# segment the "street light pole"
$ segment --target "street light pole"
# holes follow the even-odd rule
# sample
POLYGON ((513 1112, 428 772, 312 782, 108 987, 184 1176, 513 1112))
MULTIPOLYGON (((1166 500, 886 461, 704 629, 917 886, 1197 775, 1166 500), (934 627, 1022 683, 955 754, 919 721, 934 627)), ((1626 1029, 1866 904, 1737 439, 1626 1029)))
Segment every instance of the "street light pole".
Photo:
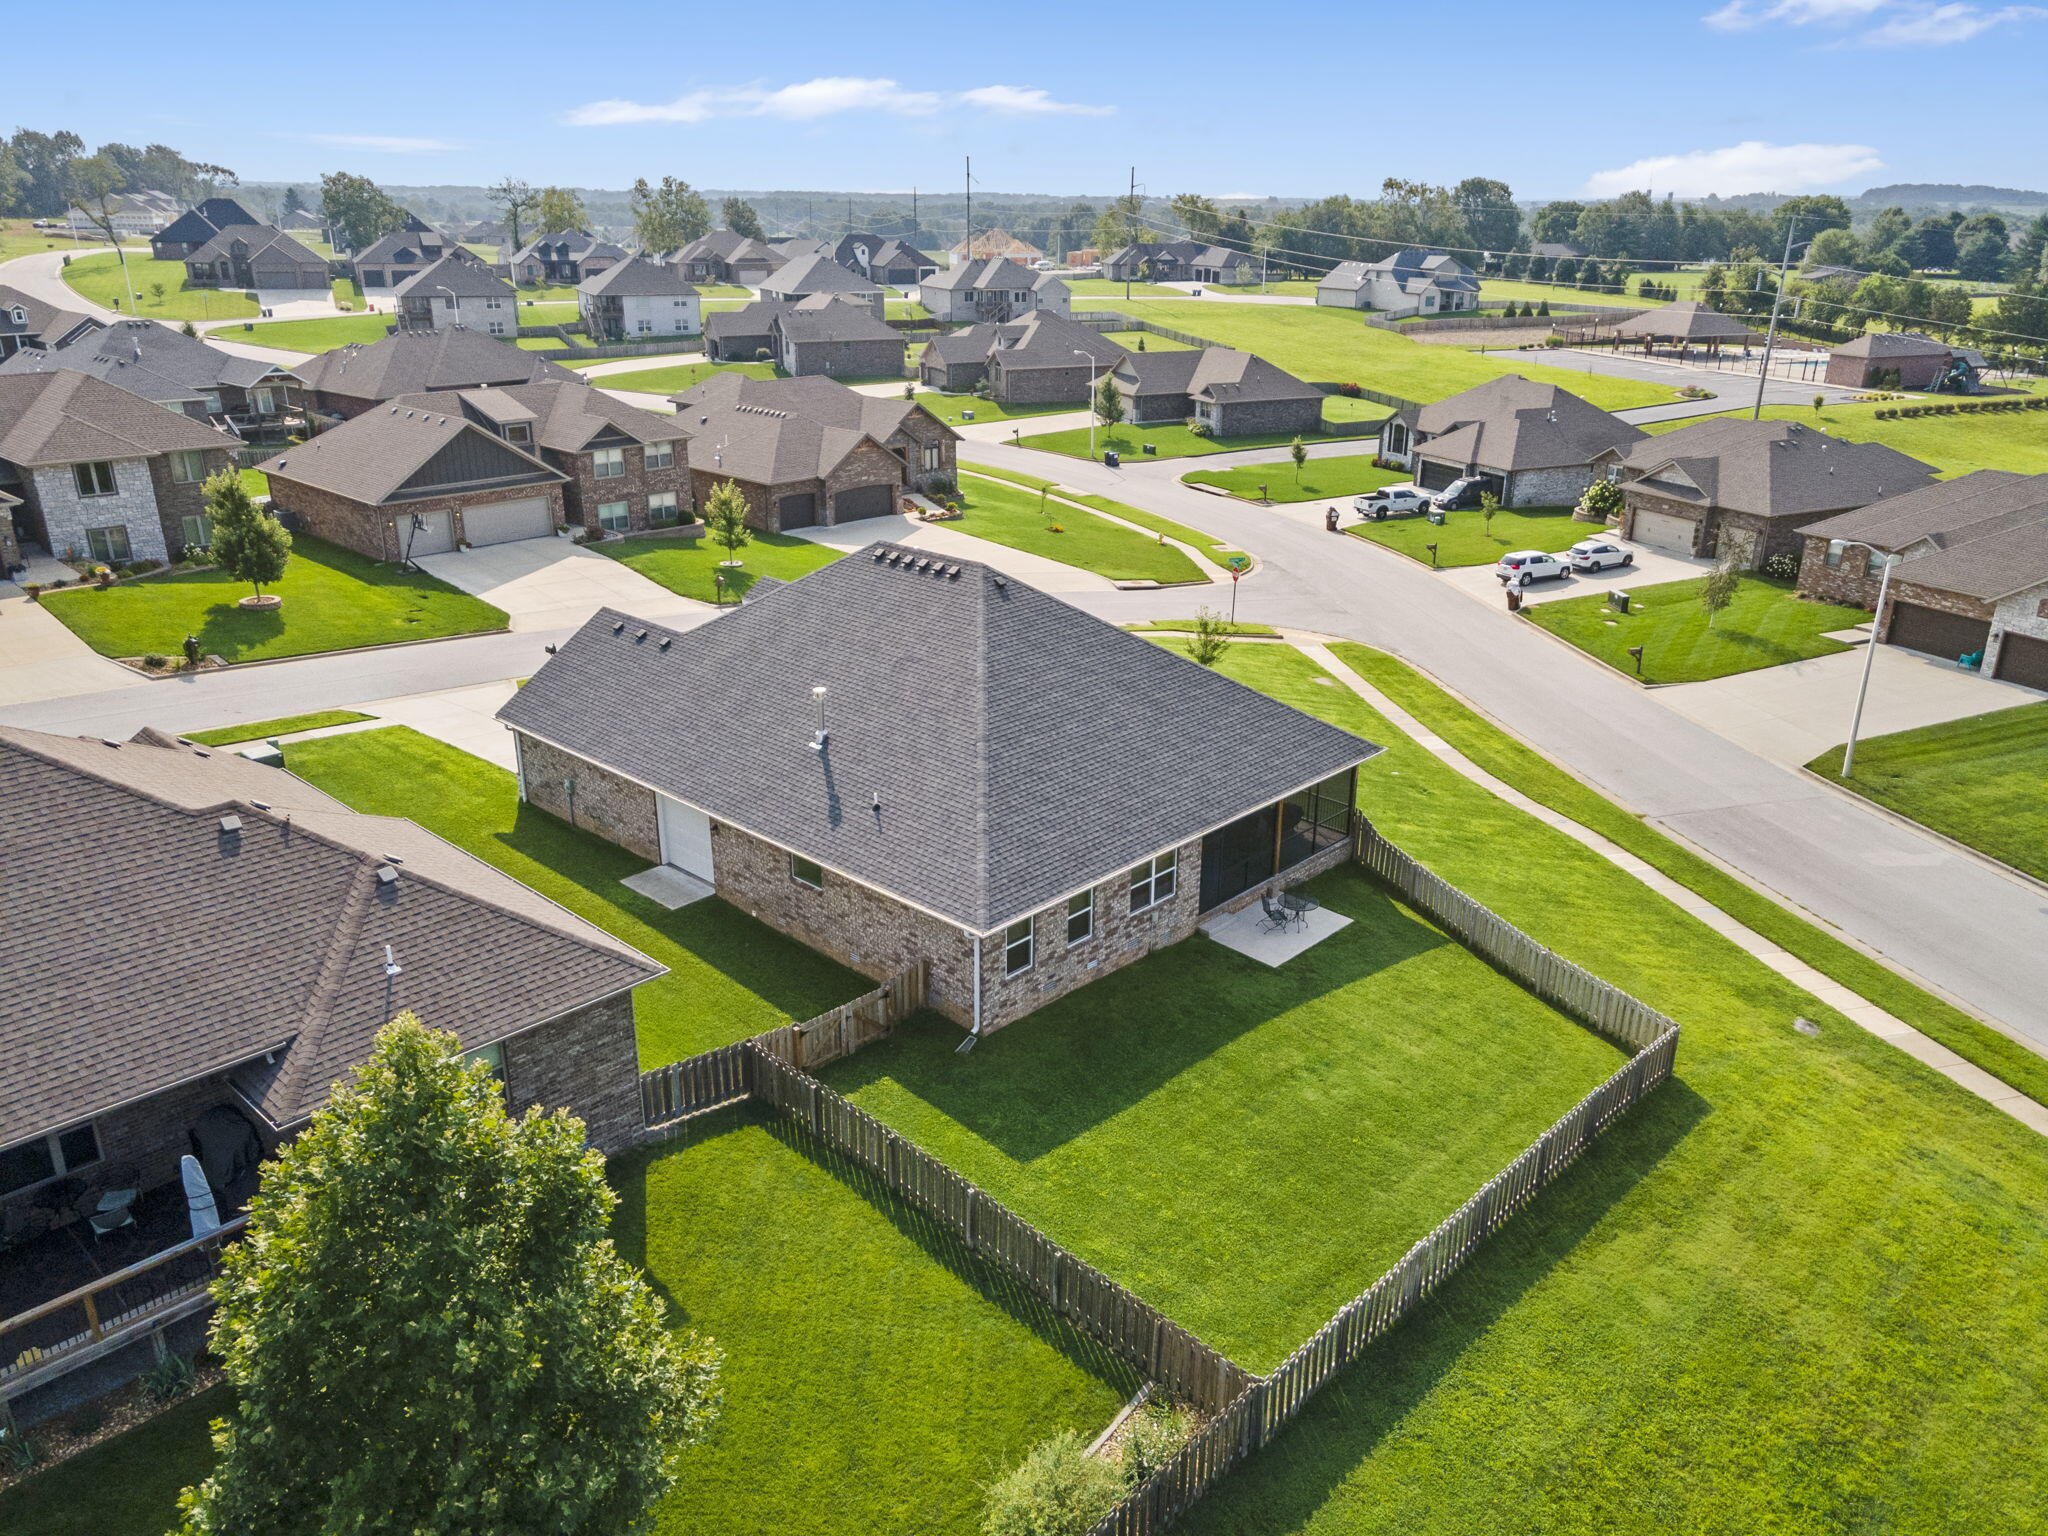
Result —
POLYGON ((1090 383, 1089 387, 1090 403, 1090 444, 1089 457, 1092 461, 1096 456, 1096 438, 1097 406, 1095 395, 1097 381, 1096 376, 1099 365, 1094 355, 1081 349, 1073 349, 1075 355, 1081 355, 1090 361, 1090 383))
MULTIPOLYGON (((1873 550, 1884 559, 1884 567, 1863 668, 1844 755, 1841 777, 1846 780, 1852 773, 1856 746, 1880 633, 1882 629, 1890 578, 1898 560, 1898 556, 1873 550)), ((1873 549, 1868 545, 1858 545, 1866 549, 1873 549)))

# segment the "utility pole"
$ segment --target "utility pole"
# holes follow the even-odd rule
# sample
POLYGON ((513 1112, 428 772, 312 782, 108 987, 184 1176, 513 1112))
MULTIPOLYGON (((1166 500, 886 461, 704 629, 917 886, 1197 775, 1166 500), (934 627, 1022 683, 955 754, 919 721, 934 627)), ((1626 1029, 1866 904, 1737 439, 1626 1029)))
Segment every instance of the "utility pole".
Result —
POLYGON ((971 155, 965 157, 965 194, 966 198, 965 221, 965 232, 963 246, 963 262, 972 260, 972 239, 973 235, 972 212, 972 190, 971 155))
MULTIPOLYGON (((1125 208, 1127 228, 1135 229, 1136 198, 1135 165, 1130 168, 1129 193, 1125 208)), ((1126 290, 1125 300, 1130 301, 1132 281, 1127 263, 1126 290)))
POLYGON ((1760 419, 1788 275, 1798 217, 1789 217, 1786 238, 1759 377, 1759 381, 1752 414, 1752 420, 1760 419))
POLYGON ((853 211, 853 196, 849 194, 847 200, 847 214, 846 233, 850 235, 854 232, 853 211))
POLYGON ((911 238, 909 244, 915 248, 921 249, 921 244, 918 205, 918 189, 913 186, 913 205, 911 238))

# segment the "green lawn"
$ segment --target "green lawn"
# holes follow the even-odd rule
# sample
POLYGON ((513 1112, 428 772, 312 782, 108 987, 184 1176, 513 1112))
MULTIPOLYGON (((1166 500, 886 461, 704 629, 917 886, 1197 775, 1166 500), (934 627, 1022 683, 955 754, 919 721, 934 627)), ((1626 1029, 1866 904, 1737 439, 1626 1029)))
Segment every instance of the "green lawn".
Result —
POLYGON ((262 322, 217 328, 208 333, 212 338, 309 353, 320 353, 353 343, 371 343, 384 339, 396 322, 391 315, 380 312, 318 318, 262 322))
POLYGON ((528 304, 552 301, 575 301, 579 298, 578 288, 572 284, 515 284, 517 299, 522 309, 528 304))
POLYGON ((1587 374, 1513 356, 1484 355, 1455 346, 1430 345, 1365 325, 1363 313, 1332 308, 1244 304, 1209 301, 1122 303, 1106 300, 1090 304, 1091 309, 1112 310, 1252 352, 1309 382, 1347 381, 1405 398, 1432 402, 1510 372, 1558 385, 1608 410, 1675 400, 1673 388, 1629 379, 1587 374))
POLYGON ((1137 524, 1204 551, 1219 563, 1228 564, 1233 556, 1245 558, 1228 542, 1185 525, 1113 499, 1057 487, 1057 483, 1038 476, 963 461, 960 468, 980 476, 1007 481, 1035 491, 1053 485, 1056 495, 1137 524))
POLYGON ((803 1020, 869 990, 873 983, 713 897, 670 911, 618 884, 647 867, 648 861, 519 802, 514 774, 406 728, 388 727, 285 744, 287 767, 362 812, 409 817, 668 966, 670 973, 635 990, 642 1067, 652 1068, 796 1020, 803 1020))
POLYGON ((204 1476, 212 1461, 209 1421, 228 1411, 228 1388, 218 1387, 177 1403, 140 1425, 0 1493, 0 1528, 10 1536, 161 1536, 176 1524, 178 1494, 204 1476))
MULTIPOLYGON (((1167 458, 1201 456, 1292 444, 1294 434, 1268 434, 1222 438, 1197 435, 1183 421, 1139 426, 1126 424, 1110 428, 1096 427, 1092 441, 1088 427, 1022 436, 1019 446, 1085 459, 1113 449, 1132 460, 1144 457, 1140 445, 1151 444, 1154 450, 1152 457, 1167 458)), ((1307 443, 1333 440, 1323 434, 1307 434, 1307 443)))
POLYGON ((1371 454, 1310 458, 1297 483, 1295 466, 1287 459, 1219 471, 1193 471, 1181 477, 1185 481, 1216 486, 1246 500, 1259 500, 1263 486, 1272 502, 1295 502, 1333 498, 1347 498, 1413 478, 1407 471, 1376 469, 1371 454))
POLYGON ((649 1529, 658 1536, 718 1532, 722 1536, 870 1536, 878 1532, 963 1536, 977 1528, 982 1486, 1038 1440, 1069 1428, 1092 1440, 1136 1387, 1134 1374, 1043 1315, 1043 1310, 856 1172, 808 1158, 786 1131, 728 1113, 692 1143, 621 1159, 612 1175, 624 1198, 614 1225, 621 1254, 643 1265, 682 1320, 714 1337, 725 1351, 723 1414, 706 1443, 678 1460, 679 1483, 657 1507, 649 1529))
POLYGON ((217 319, 259 314, 259 306, 240 291, 187 286, 186 268, 181 261, 158 261, 149 256, 146 249, 128 254, 127 271, 133 290, 144 295, 139 302, 125 301, 119 259, 112 251, 76 256, 61 272, 66 283, 87 300, 151 319, 217 319), (163 283, 165 291, 160 302, 154 295, 154 285, 163 283))
MULTIPOLYGON (((1120 298, 1126 297, 1127 284, 1103 278, 1084 278, 1060 277, 1075 299, 1120 298)), ((1130 298, 1160 298, 1187 301, 1190 296, 1183 290, 1160 284, 1136 281, 1127 285, 1130 298)), ((1078 308, 1091 308, 1092 304, 1074 306, 1078 308)))
POLYGON ((203 745, 225 746, 293 733, 370 720, 373 716, 348 709, 332 709, 197 732, 186 733, 188 739, 203 745))
MULTIPOLYGON (((1898 408, 1894 403, 1826 405, 1817 411, 1808 406, 1765 406, 1765 419, 1798 421, 1849 440, 1880 442, 1926 462, 1945 478, 1988 467, 2032 474, 2048 473, 2048 411, 1972 412, 1886 420, 1875 419, 1877 410, 1898 408)), ((1660 434, 1691 423, 1686 420, 1644 423, 1644 431, 1660 434)), ((1689 421, 1722 419, 1710 416, 1689 421)))
POLYGON ((736 552, 742 566, 737 570, 725 570, 722 587, 713 579, 729 553, 704 537, 647 536, 605 540, 591 547, 677 593, 706 602, 730 601, 744 594, 758 577, 769 576, 792 581, 841 557, 842 550, 793 536, 754 530, 751 541, 736 552))
POLYGON ((1113 580, 1152 580, 1164 584, 1204 582, 1201 570, 1180 549, 1089 512, 1045 498, 1043 513, 1040 496, 1013 482, 962 473, 959 493, 953 498, 965 515, 943 527, 1093 572, 1113 580))
MULTIPOLYGON (((1197 625, 1195 619, 1163 620, 1153 622, 1132 624, 1123 626, 1139 633, 1192 633, 1197 625)), ((1257 623, 1220 621, 1219 627, 1226 633, 1244 637, 1275 638, 1279 633, 1273 627, 1257 623)))
POLYGON ((701 283, 694 285, 701 298, 710 299, 716 298, 751 299, 752 295, 749 289, 741 285, 731 284, 701 283))
POLYGON ((362 288, 354 277, 335 278, 330 282, 331 297, 338 307, 359 311, 365 308, 366 300, 362 288))
POLYGON ((1835 747, 1808 763, 1807 767, 1907 817, 2043 881, 2048 881, 2048 796, 2042 792, 2048 777, 2048 703, 2036 703, 1859 741, 1853 778, 1841 778, 1842 747, 1835 747))
POLYGON ((544 325, 562 325, 577 321, 580 317, 580 305, 574 302, 522 303, 517 308, 518 323, 523 326, 544 325))
POLYGON ((644 369, 628 370, 600 377, 600 387, 666 395, 686 389, 713 373, 723 371, 738 372, 753 378, 771 378, 783 376, 778 368, 769 363, 723 363, 701 362, 688 364, 657 364, 644 369))
POLYGON ((1789 582, 1746 573, 1733 603, 1710 624, 1699 600, 1704 578, 1631 589, 1632 609, 1626 616, 1613 611, 1600 596, 1557 600, 1525 608, 1522 616, 1620 671, 1635 675, 1629 647, 1643 646, 1641 679, 1651 683, 1695 682, 1848 650, 1843 642, 1823 638, 1826 632, 1844 630, 1869 620, 1865 610, 1801 599, 1789 582))
POLYGON ((915 401, 940 420, 956 428, 966 422, 1025 421, 1038 417, 1082 411, 1087 408, 1085 402, 1076 401, 1049 404, 1008 406, 970 394, 943 394, 919 386, 915 401))
POLYGON ((1596 531, 1597 526, 1573 520, 1569 507, 1499 509, 1489 530, 1479 509, 1449 512, 1443 525, 1432 525, 1422 516, 1344 525, 1348 533, 1430 564, 1433 558, 1426 546, 1434 542, 1438 546, 1433 563, 1441 567, 1491 565, 1506 553, 1517 550, 1561 551, 1596 531))
POLYGON ((1123 331, 1103 334, 1106 339, 1114 342, 1131 352, 1194 350, 1191 344, 1148 332, 1123 331))
POLYGON ((153 652, 176 657, 187 633, 198 636, 202 651, 233 663, 498 630, 508 627, 506 613, 431 576, 379 565, 351 551, 300 533, 283 579, 269 588, 284 599, 281 609, 251 612, 235 606, 252 589, 216 570, 167 574, 100 588, 75 589, 44 594, 43 605, 101 655, 130 658, 153 652))
POLYGON ((931 319, 931 314, 927 307, 918 302, 909 300, 885 300, 885 319, 893 321, 900 320, 916 320, 931 319))

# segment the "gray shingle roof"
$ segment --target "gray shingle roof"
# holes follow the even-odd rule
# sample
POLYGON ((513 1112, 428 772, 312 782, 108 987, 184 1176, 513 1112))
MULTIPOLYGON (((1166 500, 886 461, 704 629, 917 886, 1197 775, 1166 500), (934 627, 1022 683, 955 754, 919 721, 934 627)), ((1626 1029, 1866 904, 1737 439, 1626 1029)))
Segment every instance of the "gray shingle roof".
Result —
POLYGON ((671 398, 677 408, 673 421, 681 436, 691 441, 690 466, 725 477, 761 484, 791 483, 827 475, 865 441, 884 443, 914 411, 924 416, 923 408, 901 398, 864 395, 823 376, 760 380, 721 370, 671 398))
POLYGON ((272 226, 257 224, 253 225, 233 225, 222 229, 203 247, 193 253, 189 260, 203 262, 219 261, 230 258, 234 244, 241 243, 246 249, 246 258, 252 260, 262 252, 273 251, 298 264, 326 266, 326 259, 291 236, 272 226))
POLYGON ((2035 509, 2032 517, 2001 520, 2001 525, 1958 540, 1946 548, 1908 557, 1898 568, 1897 578, 1927 587, 1991 603, 2048 583, 2048 504, 2035 509))
POLYGON ((397 283, 392 290, 398 298, 417 297, 432 300, 451 292, 456 298, 512 298, 516 291, 511 283, 468 253, 457 249, 397 283))
POLYGON ((773 322, 784 337, 793 342, 903 341, 902 334, 888 325, 863 301, 820 295, 796 304, 781 306, 773 322))
POLYGON ((1449 398, 1396 413, 1396 417, 1428 437, 1415 450, 1431 458, 1473 465, 1497 473, 1586 465, 1603 450, 1624 448, 1646 437, 1642 431, 1556 385, 1536 383, 1510 373, 1449 398))
POLYGON ((558 254, 579 261, 599 257, 623 260, 627 254, 622 248, 582 230, 547 231, 535 236, 511 258, 515 262, 538 256, 542 259, 556 259, 558 254))
POLYGON ((62 310, 42 299, 5 285, 0 285, 0 335, 34 339, 47 346, 60 342, 80 332, 97 328, 101 322, 82 313, 62 310), (12 317, 18 308, 23 318, 18 322, 12 317))
POLYGON ((66 370, 52 372, 0 373, 0 460, 24 466, 58 465, 92 460, 148 457, 179 449, 233 449, 239 440, 208 425, 89 375, 66 370))
POLYGON ((548 484, 568 478, 461 413, 447 391, 405 398, 421 402, 416 405, 393 400, 289 448, 259 466, 266 474, 369 504, 441 493, 458 480, 464 488, 548 484), (461 460, 459 473, 438 466, 423 475, 444 452, 461 460), (456 454, 457 440, 466 440, 470 452, 456 454))
POLYGON ((1469 267, 1449 254, 1407 248, 1374 262, 1342 262, 1320 281, 1317 287, 1350 293, 1381 277, 1395 280, 1404 294, 1418 295, 1432 288, 1442 291, 1479 291, 1479 280, 1469 267))
POLYGON ((1614 330, 1618 336, 1635 339, 1669 339, 1699 341, 1719 340, 1762 341, 1763 337, 1740 321, 1717 311, 1698 300, 1681 300, 1649 311, 1621 322, 1614 330))
POLYGON ((760 290, 765 295, 861 294, 865 295, 879 294, 879 289, 871 281, 840 266, 824 253, 813 253, 795 257, 761 281, 760 290))
POLYGON ((1908 332, 1868 331, 1831 350, 1833 355, 1881 358, 1926 356, 1935 355, 1946 357, 1956 350, 1950 345, 1920 333, 1908 332))
POLYGON ((960 262, 920 279, 922 284, 942 291, 985 290, 1023 294, 1032 291, 1046 274, 1037 273, 1019 262, 1004 256, 960 262))
POLYGON ((8 1142, 75 1123, 124 1102, 282 1050, 280 1062, 242 1084, 274 1125, 299 1121, 364 1057, 386 1016, 383 945, 392 944, 404 968, 390 998, 475 1048, 632 987, 663 970, 627 946, 406 820, 357 815, 295 776, 146 732, 121 745, 0 727, 0 838, 10 850, 0 906, 10 957, 0 974, 0 1125, 8 1142), (240 817, 240 834, 222 835, 222 814, 240 817), (398 879, 380 884, 375 871, 389 861, 398 879))
POLYGON ((1135 395, 1184 394, 1221 403, 1322 398, 1324 393, 1255 355, 1226 347, 1208 347, 1200 349, 1127 353, 1116 362, 1116 377, 1134 384, 1135 395))
POLYGON ((1631 484, 1641 481, 1647 491, 1685 503, 1768 516, 1829 512, 1860 506, 1927 485, 1935 477, 1932 467, 1885 445, 1838 439, 1800 423, 1726 418, 1707 420, 1637 442, 1619 457, 1631 484))
POLYGON ((1868 542, 1884 552, 1900 552, 1924 540, 1942 543, 1989 519, 1998 519, 2048 502, 2048 475, 2030 475, 2006 470, 1982 470, 1903 493, 1804 527, 1802 535, 1868 542))
POLYGON ((0 375, 49 372, 64 369, 88 374, 160 405, 195 400, 224 384, 246 389, 265 379, 296 377, 281 365, 235 356, 152 320, 119 320, 46 352, 24 350, 0 363, 0 375))
POLYGON ((309 387, 332 395, 375 401, 423 390, 517 384, 549 378, 581 383, 581 375, 505 342, 462 326, 426 331, 399 331, 373 343, 347 345, 295 365, 295 372, 309 387))
POLYGON ((581 452, 599 440, 616 441, 622 436, 642 443, 672 441, 680 435, 675 417, 634 406, 581 381, 544 380, 536 383, 470 390, 426 392, 394 398, 390 406, 433 412, 463 411, 484 424, 511 419, 531 421, 537 446, 568 453, 581 452))
POLYGON ((672 268, 644 257, 634 257, 583 279, 578 285, 579 293, 616 297, 694 297, 699 291, 672 268))
POLYGON ((927 551, 877 543, 691 631, 675 632, 607 610, 595 616, 500 712, 501 719, 973 931, 986 932, 1369 758, 1379 748, 975 562, 937 563, 927 551), (815 685, 826 686, 827 750, 812 750, 815 685))
POLYGON ((451 248, 452 242, 438 233, 401 230, 384 235, 351 258, 358 265, 378 265, 395 262, 406 265, 437 260, 451 248))

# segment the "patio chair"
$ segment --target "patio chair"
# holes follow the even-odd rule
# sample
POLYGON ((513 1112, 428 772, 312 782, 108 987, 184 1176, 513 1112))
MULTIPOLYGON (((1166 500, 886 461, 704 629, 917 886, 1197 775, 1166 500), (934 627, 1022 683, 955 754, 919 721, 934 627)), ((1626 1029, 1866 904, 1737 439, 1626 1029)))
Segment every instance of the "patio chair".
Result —
POLYGON ((1287 905, 1284 898, 1270 893, 1262 893, 1260 898, 1262 911, 1267 925, 1282 929, 1302 921, 1302 915, 1287 905))

